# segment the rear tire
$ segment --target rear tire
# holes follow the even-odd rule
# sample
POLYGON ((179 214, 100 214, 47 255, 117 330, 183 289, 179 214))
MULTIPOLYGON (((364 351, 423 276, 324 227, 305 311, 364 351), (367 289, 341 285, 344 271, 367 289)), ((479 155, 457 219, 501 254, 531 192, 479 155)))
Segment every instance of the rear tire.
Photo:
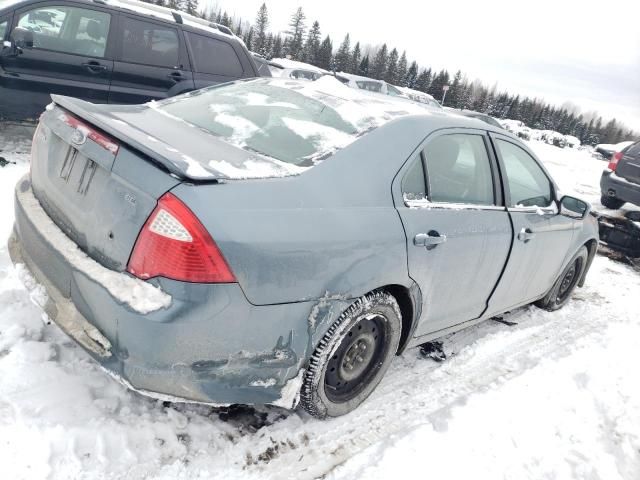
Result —
POLYGON ((316 417, 321 418, 341 416, 355 409, 372 393, 383 377, 398 349, 401 331, 401 313, 396 299, 385 291, 376 291, 360 298, 353 303, 328 330, 319 343, 310 360, 310 364, 305 373, 300 395, 300 404, 307 412, 316 417))
POLYGON ((615 197, 608 196, 606 195, 602 195, 600 201, 603 206, 609 209, 611 209, 615 210, 621 208, 626 202, 615 197))
POLYGON ((535 303, 537 307, 550 311, 554 311, 563 307, 569 300, 574 289, 582 276, 587 265, 588 257, 588 250, 584 245, 571 260, 561 273, 551 289, 545 297, 535 303))

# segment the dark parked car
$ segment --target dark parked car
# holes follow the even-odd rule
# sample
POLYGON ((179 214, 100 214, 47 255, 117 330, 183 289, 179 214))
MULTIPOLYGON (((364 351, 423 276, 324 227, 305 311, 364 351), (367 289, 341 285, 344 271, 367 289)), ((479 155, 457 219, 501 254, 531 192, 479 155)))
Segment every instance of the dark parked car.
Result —
POLYGON ((130 0, 10 0, 0 3, 0 72, 0 119, 32 119, 37 117, 51 101, 50 94, 61 94, 99 103, 134 104, 167 97, 215 84, 258 75, 258 71, 250 54, 242 42, 227 27, 151 4, 130 0))
POLYGON ((373 97, 326 76, 312 82, 267 78, 239 81, 140 106, 94 105, 80 100, 53 96, 54 106, 43 114, 33 140, 31 171, 16 185, 15 228, 8 247, 14 261, 24 263, 49 292, 45 312, 119 380, 151 397, 221 404, 276 404, 290 409, 298 403, 316 417, 337 416, 355 409, 374 390, 396 353, 532 302, 551 311, 566 305, 574 288, 582 285, 597 246, 598 227, 585 202, 566 196, 560 198, 553 180, 532 152, 514 136, 478 120, 452 115, 388 96, 373 97))
POLYGON ((603 171, 600 184, 601 188, 601 202, 603 206, 612 209, 617 209, 623 206, 627 202, 640 206, 640 140, 628 146, 621 151, 613 154, 608 165, 608 168, 603 171))
POLYGON ((601 156, 604 160, 610 160, 614 154, 623 150, 634 142, 632 141, 625 141, 615 144, 599 144, 595 146, 595 152, 601 156))

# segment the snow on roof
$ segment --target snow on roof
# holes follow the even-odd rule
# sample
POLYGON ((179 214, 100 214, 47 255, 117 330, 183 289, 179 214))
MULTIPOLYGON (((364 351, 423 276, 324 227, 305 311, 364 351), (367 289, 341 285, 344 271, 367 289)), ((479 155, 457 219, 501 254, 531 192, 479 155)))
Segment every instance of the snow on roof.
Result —
POLYGON ((157 18, 175 23, 177 23, 175 18, 174 13, 180 16, 183 24, 195 28, 229 37, 238 38, 215 27, 213 23, 186 13, 157 5, 134 0, 104 0, 106 4, 123 9, 129 10, 140 14, 157 18))
POLYGON ((336 75, 346 78, 354 80, 369 81, 381 84, 387 83, 382 80, 379 80, 368 77, 358 75, 344 72, 336 72, 336 75))
POLYGON ((289 59, 285 58, 275 58, 269 61, 285 69, 299 69, 306 70, 319 73, 326 74, 330 73, 328 71, 310 64, 289 59))
POLYGON ((427 93, 410 88, 409 87, 395 86, 398 89, 402 92, 407 94, 421 97, 430 99, 435 101, 434 97, 431 95, 427 93))

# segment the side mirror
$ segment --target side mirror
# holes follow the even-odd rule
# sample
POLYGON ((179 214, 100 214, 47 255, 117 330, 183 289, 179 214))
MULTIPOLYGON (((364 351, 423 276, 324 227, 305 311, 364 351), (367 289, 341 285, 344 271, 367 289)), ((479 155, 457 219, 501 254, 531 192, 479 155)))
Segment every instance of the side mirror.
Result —
POLYGON ((16 27, 12 32, 11 36, 13 40, 15 47, 20 49, 25 48, 33 48, 34 44, 34 35, 32 31, 22 27, 16 27))
POLYGON ((590 204, 584 201, 577 198, 571 196, 565 195, 560 200, 560 214, 568 217, 580 219, 584 218, 588 213, 590 209, 590 204))

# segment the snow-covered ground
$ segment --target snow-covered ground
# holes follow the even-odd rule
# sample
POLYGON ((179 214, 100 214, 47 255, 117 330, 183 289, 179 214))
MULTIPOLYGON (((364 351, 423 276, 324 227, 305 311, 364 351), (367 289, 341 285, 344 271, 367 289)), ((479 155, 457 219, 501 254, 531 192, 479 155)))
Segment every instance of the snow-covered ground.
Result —
MULTIPOLYGON (((136 478, 197 479, 312 479, 440 478, 455 479, 574 479, 633 480, 640 478, 640 389, 637 354, 640 345, 639 274, 628 267, 598 255, 584 289, 578 290, 567 308, 553 314, 529 306, 504 316, 516 326, 490 321, 442 339, 449 358, 441 364, 422 358, 416 348, 397 358, 379 388, 363 406, 346 417, 320 422, 302 413, 291 413, 273 408, 216 410, 208 407, 164 404, 129 392, 101 371, 88 356, 55 326, 42 323, 42 314, 23 285, 26 272, 11 265, 5 244, 13 223, 12 186, 28 169, 28 143, 8 140, 0 135, 0 156, 15 162, 0 169, 0 476, 7 479, 136 478)), ((605 163, 592 157, 587 150, 563 149, 536 142, 530 142, 566 192, 575 192, 599 206, 599 176, 605 163)))

